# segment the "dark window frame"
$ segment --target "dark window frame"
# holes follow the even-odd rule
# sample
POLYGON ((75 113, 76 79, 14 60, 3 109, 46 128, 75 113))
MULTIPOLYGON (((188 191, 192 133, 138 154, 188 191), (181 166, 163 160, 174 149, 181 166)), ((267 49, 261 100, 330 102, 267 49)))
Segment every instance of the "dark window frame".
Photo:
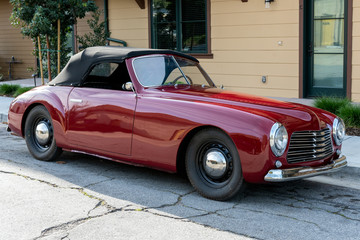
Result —
POLYGON ((99 61, 91 65, 82 79, 80 84, 76 87, 83 88, 83 87, 90 88, 95 88, 108 90, 119 91, 127 91, 122 87, 124 83, 131 81, 131 78, 128 72, 125 61, 114 61, 102 60, 104 61, 99 61), (118 65, 114 71, 110 75, 106 76, 92 75, 91 74, 95 67, 96 67, 102 64, 116 64, 118 65), (89 78, 94 78, 90 81, 89 78), (95 81, 93 79, 99 79, 95 81), (119 75, 122 73, 123 75, 119 75), (121 71, 120 73, 118 71, 121 71))
MULTIPOLYGON (((345 62, 346 64, 346 78, 345 82, 346 86, 345 87, 346 97, 350 99, 352 98, 352 37, 353 21, 352 23, 353 15, 353 0, 344 0, 347 1, 347 17, 343 19, 347 25, 347 31, 345 34, 346 41, 345 43, 347 46, 344 53, 346 54, 345 62)), ((299 0, 299 13, 300 11, 299 18, 299 53, 299 98, 304 98, 306 94, 306 87, 304 70, 305 64, 305 59, 304 55, 306 54, 307 49, 304 43, 304 38, 306 33, 304 32, 305 22, 305 15, 304 2, 305 0, 299 0)))
MULTIPOLYGON (((213 55, 211 49, 211 17, 210 19, 211 11, 210 0, 206 0, 206 27, 207 51, 204 53, 191 53, 183 52, 189 55, 193 56, 197 58, 212 59, 213 55)), ((149 47, 153 49, 153 41, 152 43, 153 36, 153 32, 152 28, 153 24, 152 13, 152 0, 146 2, 148 2, 148 25, 149 33, 148 31, 149 39, 149 47)))

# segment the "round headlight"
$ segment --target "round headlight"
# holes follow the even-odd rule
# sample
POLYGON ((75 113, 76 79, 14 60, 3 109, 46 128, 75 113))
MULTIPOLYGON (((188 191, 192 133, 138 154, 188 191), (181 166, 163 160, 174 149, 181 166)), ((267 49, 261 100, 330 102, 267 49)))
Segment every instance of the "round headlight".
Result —
POLYGON ((288 141, 288 134, 285 127, 279 123, 275 123, 272 127, 270 133, 270 146, 274 155, 278 157, 282 155, 284 152, 286 148, 288 141))
POLYGON ((333 137, 336 145, 340 145, 342 142, 345 136, 345 126, 342 120, 338 118, 336 118, 333 123, 333 137))

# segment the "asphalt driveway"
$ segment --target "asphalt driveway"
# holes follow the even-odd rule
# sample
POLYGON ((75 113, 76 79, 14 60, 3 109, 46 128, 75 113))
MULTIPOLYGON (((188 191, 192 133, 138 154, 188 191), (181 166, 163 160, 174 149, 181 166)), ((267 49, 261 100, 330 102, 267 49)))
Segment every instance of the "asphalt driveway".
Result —
MULTIPOLYGON (((33 159, 27 150, 25 141, 4 131, 5 125, 1 125, 0 138, 0 239, 220 239, 245 239, 249 237, 259 239, 357 239, 360 226, 360 184, 354 184, 350 187, 345 184, 335 185, 312 180, 270 185, 250 185, 244 194, 240 194, 230 201, 226 202, 211 201, 198 195, 184 177, 145 168, 130 166, 80 154, 66 153, 56 162, 43 162, 33 159)), ((350 176, 346 172, 327 177, 336 183, 350 176)), ((349 181, 360 183, 359 176, 353 176, 349 181)))

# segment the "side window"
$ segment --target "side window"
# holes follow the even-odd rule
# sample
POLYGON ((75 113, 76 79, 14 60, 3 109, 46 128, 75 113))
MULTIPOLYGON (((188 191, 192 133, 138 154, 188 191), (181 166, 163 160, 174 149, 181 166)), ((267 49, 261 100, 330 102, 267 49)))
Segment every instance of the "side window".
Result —
POLYGON ((161 86, 166 76, 166 59, 167 58, 155 56, 157 57, 148 57, 135 59, 134 64, 133 62, 136 73, 136 74, 139 80, 142 85, 147 87, 152 86, 161 86))
POLYGON ((92 70, 89 75, 91 76, 108 77, 116 70, 119 65, 120 64, 114 63, 101 63, 97 65, 96 65, 92 70))
POLYGON ((103 62, 105 63, 100 63, 94 66, 90 72, 86 77, 83 82, 82 87, 97 88, 105 89, 120 90, 124 90, 123 85, 127 82, 131 81, 126 66, 125 62, 119 63, 103 62))

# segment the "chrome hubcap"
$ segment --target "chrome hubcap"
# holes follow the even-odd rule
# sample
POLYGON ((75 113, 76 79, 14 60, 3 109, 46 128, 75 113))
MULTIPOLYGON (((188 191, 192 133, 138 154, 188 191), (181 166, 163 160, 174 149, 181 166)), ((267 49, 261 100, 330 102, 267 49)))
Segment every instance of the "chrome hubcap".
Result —
POLYGON ((203 163, 204 165, 204 169, 207 175, 214 179, 218 179, 224 175, 227 169, 227 163, 226 158, 222 152, 216 149, 209 149, 206 154, 205 154, 203 163))
POLYGON ((230 152, 228 148, 224 144, 214 141, 208 141, 203 144, 199 149, 197 156, 197 168, 198 172, 205 181, 212 186, 217 186, 219 187, 227 183, 231 177, 233 172, 233 160, 230 152))
POLYGON ((46 122, 42 121, 40 121, 37 125, 35 131, 35 136, 37 141, 40 145, 44 146, 49 142, 50 138, 50 130, 49 126, 46 122))

